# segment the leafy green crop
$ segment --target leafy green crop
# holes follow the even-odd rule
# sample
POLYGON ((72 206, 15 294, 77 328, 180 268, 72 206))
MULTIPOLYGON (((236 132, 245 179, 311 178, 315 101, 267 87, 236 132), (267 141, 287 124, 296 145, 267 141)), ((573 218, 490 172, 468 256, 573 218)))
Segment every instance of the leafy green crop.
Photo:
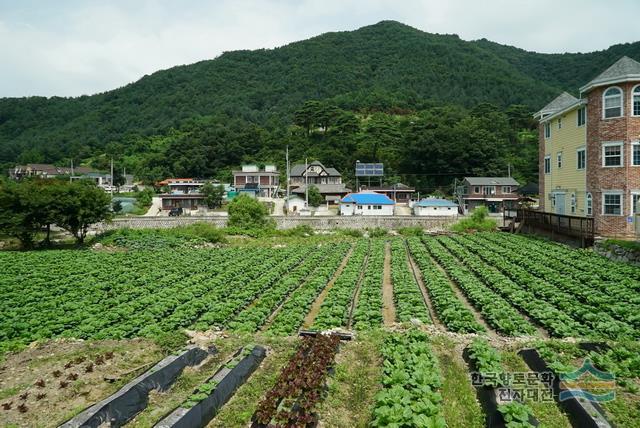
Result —
POLYGON ((437 357, 431 351, 426 334, 417 330, 411 330, 405 333, 389 334, 382 349, 382 354, 384 359, 383 368, 382 390, 376 395, 373 415, 374 419, 370 424, 374 427, 424 427, 443 428, 447 427, 442 411, 442 397, 440 391, 442 383, 437 357))
POLYGON ((416 318, 426 323, 431 323, 431 319, 429 313, 418 285, 408 265, 407 252, 403 239, 395 239, 392 243, 391 250, 392 254, 391 263, 391 269, 393 288, 394 301, 398 320, 402 322, 410 321, 411 319, 416 318))

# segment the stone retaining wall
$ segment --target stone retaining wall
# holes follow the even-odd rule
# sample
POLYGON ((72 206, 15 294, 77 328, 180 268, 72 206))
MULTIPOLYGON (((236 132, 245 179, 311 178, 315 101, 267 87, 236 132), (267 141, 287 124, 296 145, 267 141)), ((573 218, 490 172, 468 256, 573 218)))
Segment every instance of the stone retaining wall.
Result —
MULTIPOLYGON (((429 231, 435 231, 446 230, 452 224, 456 222, 457 218, 438 217, 398 216, 346 216, 290 217, 278 216, 273 218, 278 229, 287 229, 302 225, 306 225, 318 230, 328 230, 337 228, 360 229, 379 227, 387 229, 395 229, 406 227, 419 226, 429 231)), ((169 228, 188 225, 198 222, 204 222, 212 224, 218 227, 225 227, 227 219, 219 217, 136 217, 115 219, 110 223, 102 223, 95 226, 97 232, 127 227, 132 229, 153 228, 169 228)))
POLYGON ((594 245, 594 251, 614 261, 629 263, 635 265, 640 266, 640 251, 636 251, 613 244, 606 241, 597 241, 594 245))

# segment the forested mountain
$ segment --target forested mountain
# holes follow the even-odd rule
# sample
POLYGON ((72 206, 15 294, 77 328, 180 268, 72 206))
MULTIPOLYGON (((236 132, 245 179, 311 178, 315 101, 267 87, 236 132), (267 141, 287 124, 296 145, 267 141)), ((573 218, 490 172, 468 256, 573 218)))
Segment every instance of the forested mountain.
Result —
MULTIPOLYGON (((397 174, 419 174, 424 170, 408 170, 415 159, 403 159, 411 136, 404 132, 422 120, 441 121, 443 116, 433 113, 446 105, 450 132, 465 118, 478 117, 476 106, 488 103, 497 106, 506 124, 517 110, 517 123, 565 89, 571 93, 623 55, 640 58, 640 43, 617 45, 603 51, 585 54, 539 54, 483 40, 467 42, 454 35, 429 34, 390 20, 354 31, 330 33, 270 50, 228 52, 215 59, 156 72, 124 87, 96 95, 73 98, 41 98, 0 99, 0 163, 4 166, 17 162, 48 162, 89 161, 99 166, 101 154, 114 154, 132 171, 148 179, 165 174, 215 175, 245 160, 280 160, 282 147, 291 143, 299 156, 308 155, 306 148, 320 156, 337 151, 343 154, 336 167, 348 168, 365 145, 380 145, 397 159, 390 160, 372 152, 364 158, 392 162, 397 174), (341 113, 336 116, 353 124, 349 131, 330 132, 317 122, 311 132, 299 133, 293 119, 309 100, 317 100, 341 113), (377 136, 368 134, 372 123, 383 121, 394 136, 375 141, 377 136), (512 105, 522 105, 509 114, 505 110, 512 105), (353 143, 359 150, 346 149, 353 143)), ((513 129, 508 137, 501 130, 498 158, 501 170, 514 151, 513 142, 523 139, 521 131, 533 130, 529 121, 524 129, 513 129)), ((491 168, 479 171, 467 165, 458 165, 457 172, 491 173, 491 168)), ((534 156, 521 174, 532 178, 536 160, 534 156)), ((454 155, 445 151, 439 163, 447 163, 454 155)))

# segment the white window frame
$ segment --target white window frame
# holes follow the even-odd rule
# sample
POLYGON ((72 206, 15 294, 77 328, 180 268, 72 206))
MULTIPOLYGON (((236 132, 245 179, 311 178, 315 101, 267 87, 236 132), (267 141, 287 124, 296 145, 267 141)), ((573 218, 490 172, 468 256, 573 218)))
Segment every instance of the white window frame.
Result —
POLYGON ((634 114, 634 107, 635 99, 637 96, 640 102, 640 85, 637 85, 632 88, 630 97, 631 101, 630 110, 631 116, 635 117, 639 117, 640 113, 638 114, 634 114))
POLYGON ((602 190, 602 199, 601 203, 602 207, 601 206, 602 212, 601 210, 603 216, 610 216, 617 217, 624 216, 624 192, 620 190, 602 190), (619 209, 620 207, 620 214, 611 214, 605 213, 605 203, 607 195, 614 195, 620 197, 619 209))
POLYGON ((557 161, 556 164, 558 169, 561 169, 563 164, 563 152, 561 151, 562 152, 557 152, 557 156, 556 157, 557 161))
POLYGON ((602 100, 602 117, 604 120, 617 118, 624 117, 624 91, 620 87, 616 86, 612 86, 607 88, 603 91, 602 100), (620 96, 620 115, 616 116, 606 117, 606 113, 605 103, 607 98, 612 98, 620 96), (620 90, 619 95, 612 95, 606 96, 605 94, 611 89, 616 89, 620 90))
POLYGON ((572 192, 570 196, 570 209, 572 214, 575 214, 577 210, 577 197, 575 192, 572 192))
POLYGON ((582 127, 586 125, 587 118, 586 111, 586 106, 583 106, 578 109, 577 114, 577 127, 582 127), (581 114, 583 120, 581 124, 580 122, 581 114))
POLYGON ((485 195, 489 196, 496 195, 496 186, 486 185, 484 186, 482 186, 482 194, 485 195), (488 193, 487 191, 488 189, 488 193))
POLYGON ((544 123, 544 136, 545 140, 550 140, 551 138, 551 125, 548 121, 544 123))
POLYGON ((551 174, 551 157, 552 156, 548 155, 544 157, 544 162, 543 166, 544 170, 544 174, 547 175, 551 174), (548 164, 548 169, 547 167, 548 164))
POLYGON ((602 144, 602 167, 607 168, 617 168, 624 167, 624 142, 619 141, 615 142, 607 142, 602 144), (613 147, 618 145, 620 148, 620 165, 606 165, 606 161, 605 150, 606 147, 613 147))
POLYGON ((640 160, 639 158, 638 163, 635 163, 634 154, 634 152, 637 148, 640 152, 640 141, 635 141, 630 144, 630 165, 633 166, 640 166, 640 160))
POLYGON ((501 193, 506 194, 511 193, 511 186, 501 186, 501 193))
POLYGON ((480 194, 481 191, 480 190, 481 187, 479 186, 474 186, 474 193, 476 194, 480 194))
POLYGON ((630 207, 629 205, 630 210, 629 212, 631 216, 635 216, 637 214, 635 213, 634 214, 633 203, 636 196, 639 197, 638 205, 638 215, 640 215, 640 189, 636 190, 631 190, 630 195, 630 207))
POLYGON ((559 117, 557 121, 558 121, 558 129, 562 129, 562 117, 559 117))
POLYGON ((587 163, 586 154, 586 147, 581 147, 576 150, 576 169, 579 170, 585 170, 586 168, 586 161, 587 163), (580 152, 584 153, 584 163, 581 168, 580 166, 580 152))
POLYGON ((585 207, 586 215, 588 216, 592 216, 593 214, 593 197, 590 191, 586 193, 585 203, 585 207))

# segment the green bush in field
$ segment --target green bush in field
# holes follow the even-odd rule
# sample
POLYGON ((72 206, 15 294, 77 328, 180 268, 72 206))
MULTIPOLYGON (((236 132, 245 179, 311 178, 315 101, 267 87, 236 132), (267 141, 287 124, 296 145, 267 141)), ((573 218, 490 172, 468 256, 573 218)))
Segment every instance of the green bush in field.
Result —
POLYGON ((482 231, 491 231, 496 229, 497 225, 493 219, 487 218, 488 212, 487 207, 481 206, 474 209, 472 215, 468 218, 463 219, 451 226, 451 230, 455 232, 482 231))
POLYGON ((388 235, 388 231, 385 229, 380 227, 377 227, 373 228, 367 228, 368 233, 369 237, 373 238, 384 237, 388 235))
POLYGON ((178 227, 169 229, 135 229, 123 228, 110 231, 97 238, 97 241, 107 245, 113 245, 133 249, 152 249, 169 248, 192 247, 195 245, 207 243, 222 243, 226 242, 225 231, 207 223, 200 222, 191 225, 178 227))
POLYGON ((398 233, 402 235, 403 236, 412 237, 410 236, 415 236, 419 237, 423 235, 424 231, 422 227, 418 226, 413 226, 409 227, 405 227, 398 229, 398 233))
POLYGON ((233 199, 228 208, 229 219, 227 225, 231 228, 251 229, 260 228, 273 229, 275 225, 273 221, 268 217, 269 213, 266 206, 256 199, 244 194, 241 194, 233 199))
POLYGON ((343 235, 357 238, 361 238, 363 236, 363 232, 361 230, 355 229, 348 229, 344 228, 346 229, 341 229, 340 228, 339 233, 343 235))
POLYGON ((278 231, 279 236, 294 237, 302 237, 313 236, 315 233, 314 229, 308 225, 299 225, 293 228, 278 231))

